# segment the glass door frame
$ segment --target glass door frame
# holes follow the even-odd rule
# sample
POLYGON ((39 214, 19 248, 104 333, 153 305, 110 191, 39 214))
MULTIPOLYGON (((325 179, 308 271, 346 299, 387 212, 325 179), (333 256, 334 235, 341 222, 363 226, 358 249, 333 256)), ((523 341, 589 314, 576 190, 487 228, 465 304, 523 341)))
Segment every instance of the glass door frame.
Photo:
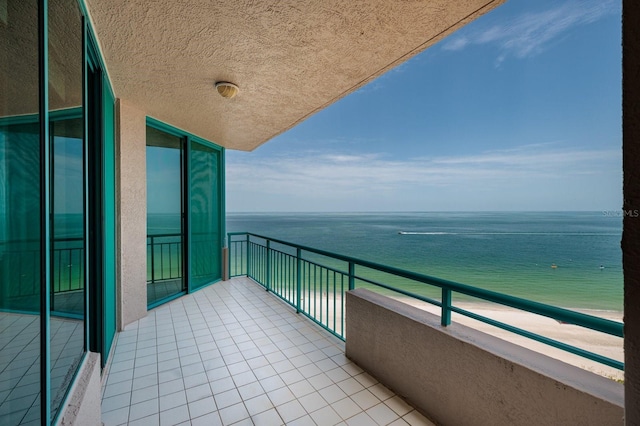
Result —
POLYGON ((103 253, 105 229, 103 217, 104 213, 104 187, 105 175, 103 158, 104 154, 102 97, 102 69, 98 61, 95 47, 85 31, 84 93, 85 165, 84 179, 85 183, 85 265, 85 300, 86 312, 86 349, 91 351, 100 353, 102 359, 107 358, 103 352, 104 343, 103 338, 103 302, 104 272, 105 266, 103 253))
POLYGON ((182 175, 183 213, 182 220, 183 250, 183 274, 185 282, 183 292, 148 305, 149 310, 185 294, 199 290, 222 280, 222 276, 210 283, 194 288, 191 281, 192 270, 191 241, 191 229, 190 225, 191 203, 190 179, 191 167, 190 161, 192 143, 198 143, 214 150, 218 153, 218 186, 217 191, 219 195, 218 210, 218 224, 220 232, 220 259, 217 259, 223 272, 223 249, 226 243, 225 184, 225 149, 219 145, 176 128, 152 117, 146 117, 147 126, 180 138, 182 142, 181 154, 182 162, 182 175))
MULTIPOLYGON (((87 192, 93 190, 87 183, 87 131, 89 119, 100 120, 99 137, 103 143, 100 147, 99 159, 102 168, 101 181, 104 186, 110 181, 110 193, 100 192, 101 197, 109 196, 113 213, 108 222, 113 228, 106 231, 114 243, 116 237, 115 196, 115 144, 114 113, 115 100, 100 53, 93 39, 93 33, 84 1, 71 0, 78 8, 81 21, 77 34, 82 37, 82 107, 51 111, 49 94, 50 74, 50 13, 48 0, 33 0, 36 10, 33 21, 34 43, 37 53, 34 63, 37 67, 37 86, 33 89, 38 98, 37 110, 32 114, 0 118, 3 125, 22 124, 34 124, 38 129, 37 149, 39 153, 37 164, 39 191, 37 197, 39 201, 37 226, 40 239, 38 243, 39 253, 37 261, 40 267, 36 278, 39 291, 38 299, 39 355, 39 384, 40 400, 38 412, 40 424, 47 425, 57 421, 64 409, 58 409, 52 414, 52 404, 51 355, 52 315, 61 316, 59 312, 52 312, 50 308, 55 307, 52 299, 53 281, 52 271, 53 257, 52 199, 53 193, 53 123, 67 119, 82 119, 83 169, 83 206, 85 217, 88 203, 87 192), (104 98, 100 99, 88 95, 87 70, 90 60, 95 68, 100 68, 101 78, 96 79, 95 84, 100 87, 104 98), (94 103, 96 113, 93 118, 88 118, 86 110, 88 101, 94 103), (111 150, 107 166, 107 149, 111 150), (108 140, 109 146, 104 145, 108 140)), ((86 356, 91 341, 96 335, 88 329, 97 323, 95 319, 96 311, 86 304, 88 297, 88 283, 86 279, 83 297, 85 302, 82 355, 77 369, 70 371, 69 385, 64 388, 65 394, 58 407, 64 407, 86 356)), ((113 292, 115 297, 116 253, 115 247, 110 254, 100 254, 103 259, 108 255, 113 261, 103 269, 102 274, 109 268, 109 273, 113 280, 113 292)), ((111 346, 115 329, 115 300, 112 315, 113 319, 111 341, 105 343, 105 336, 101 336, 104 349, 108 350, 111 346)), ((86 252, 81 262, 86 269, 88 259, 86 252)), ((82 226, 87 230, 88 222, 85 218, 82 226)), ((103 364, 108 354, 103 352, 103 364)), ((97 214, 111 214, 100 210, 97 214)), ((102 221, 103 233, 106 225, 102 221)), ((97 249, 102 253, 103 246, 97 249)), ((85 234, 85 246, 88 239, 85 234)))
MULTIPOLYGON (((225 208, 225 184, 224 178, 225 174, 224 165, 224 148, 198 137, 191 135, 187 135, 187 150, 186 154, 190 162, 192 155, 192 148, 194 144, 199 144, 217 153, 217 187, 216 189, 218 197, 217 204, 219 239, 218 243, 219 264, 218 264, 220 276, 209 283, 201 284, 196 286, 192 279, 189 280, 188 287, 190 293, 199 290, 222 280, 224 272, 224 248, 226 243, 225 232, 226 221, 225 208)), ((189 277, 194 277, 193 264, 194 264, 193 245, 195 239, 191 233, 193 229, 192 225, 189 229, 189 261, 188 265, 189 277)), ((189 164, 188 179, 186 186, 188 194, 187 203, 188 220, 191 220, 192 208, 192 198, 191 189, 192 187, 191 164, 189 164)))
POLYGON ((185 182, 188 182, 188 155, 187 151, 188 142, 184 134, 176 130, 169 126, 164 125, 150 124, 148 117, 146 126, 151 127, 161 132, 166 133, 179 139, 180 167, 180 222, 181 226, 180 235, 181 247, 180 251, 181 259, 181 290, 172 294, 147 303, 147 309, 149 310, 180 297, 188 293, 189 274, 189 270, 187 266, 189 263, 189 252, 187 248, 189 239, 187 214, 188 210, 188 188, 185 187, 185 182))

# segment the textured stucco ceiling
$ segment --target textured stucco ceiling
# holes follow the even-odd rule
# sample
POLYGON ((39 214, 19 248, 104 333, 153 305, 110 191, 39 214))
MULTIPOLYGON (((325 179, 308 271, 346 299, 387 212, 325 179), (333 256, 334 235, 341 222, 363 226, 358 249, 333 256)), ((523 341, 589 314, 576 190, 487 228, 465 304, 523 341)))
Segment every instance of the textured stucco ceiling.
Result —
POLYGON ((363 85, 503 2, 505 0, 319 0, 315 1, 201 0, 86 0, 117 97, 144 111, 151 116, 232 149, 251 150, 363 85), (240 94, 232 100, 222 99, 212 85, 219 80, 233 82, 240 87, 240 94))

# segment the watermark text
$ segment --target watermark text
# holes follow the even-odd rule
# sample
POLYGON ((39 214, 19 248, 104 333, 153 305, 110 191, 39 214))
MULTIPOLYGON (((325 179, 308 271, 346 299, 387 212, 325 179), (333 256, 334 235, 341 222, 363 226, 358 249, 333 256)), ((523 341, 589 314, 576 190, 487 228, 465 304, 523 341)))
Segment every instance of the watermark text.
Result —
POLYGON ((606 210, 602 212, 603 216, 610 217, 630 217, 635 218, 640 217, 640 210, 634 209, 636 210, 627 210, 624 209, 620 210, 606 210))

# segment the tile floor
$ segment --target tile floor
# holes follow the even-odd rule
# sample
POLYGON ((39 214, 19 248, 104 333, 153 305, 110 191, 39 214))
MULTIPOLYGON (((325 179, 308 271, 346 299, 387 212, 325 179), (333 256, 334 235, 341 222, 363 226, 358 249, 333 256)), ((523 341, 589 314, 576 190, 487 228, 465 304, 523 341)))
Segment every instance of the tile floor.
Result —
POLYGON ((392 392, 363 371, 344 356, 344 343, 293 311, 290 307, 247 278, 236 278, 230 281, 221 282, 150 311, 146 317, 128 326, 118 337, 113 358, 103 391, 102 418, 105 426, 126 425, 321 425, 431 425, 433 424, 392 392))
POLYGON ((169 296, 174 295, 181 292, 183 288, 182 278, 178 279, 171 279, 152 282, 147 282, 147 303, 149 304, 165 298, 169 296))
MULTIPOLYGON (((40 397, 40 317, 36 315, 0 312, 0 332, 2 336, 0 343, 0 424, 25 425, 39 425, 40 397)), ((54 416, 61 403, 72 378, 84 353, 84 325, 82 321, 51 316, 50 322, 51 342, 51 372, 52 408, 54 416)))

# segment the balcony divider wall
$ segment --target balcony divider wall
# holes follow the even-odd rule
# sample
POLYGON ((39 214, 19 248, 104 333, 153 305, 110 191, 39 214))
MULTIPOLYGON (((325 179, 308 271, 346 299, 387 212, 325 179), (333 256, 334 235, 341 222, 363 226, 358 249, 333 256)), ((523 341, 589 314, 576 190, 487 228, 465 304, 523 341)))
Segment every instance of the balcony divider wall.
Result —
POLYGON ((6 0, 0 12, 0 394, 0 424, 54 424, 62 414, 72 386, 89 350, 101 352, 103 367, 115 334, 115 204, 114 97, 100 57, 94 43, 83 4, 77 0, 6 0))

